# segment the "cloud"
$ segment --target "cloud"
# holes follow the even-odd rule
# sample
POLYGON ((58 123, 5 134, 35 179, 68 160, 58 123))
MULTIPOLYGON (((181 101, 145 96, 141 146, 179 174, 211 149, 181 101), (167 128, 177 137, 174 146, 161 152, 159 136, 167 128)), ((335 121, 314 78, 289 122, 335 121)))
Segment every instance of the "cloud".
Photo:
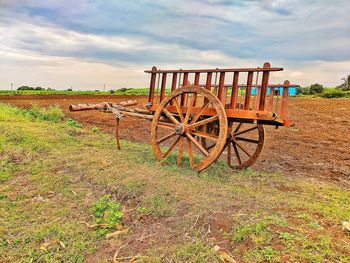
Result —
MULTIPOLYGON (((328 85, 338 84, 339 74, 347 75, 350 64, 350 24, 347 18, 350 8, 350 3, 345 0, 334 0, 330 5, 327 1, 301 0, 286 1, 282 0, 243 1, 215 0, 170 1, 160 0, 151 2, 142 0, 124 2, 116 1, 93 2, 85 0, 78 0, 73 2, 49 0, 45 1, 2 1, 0 11, 0 32, 3 37, 0 48, 3 55, 0 59, 1 71, 12 72, 16 69, 27 72, 27 66, 33 63, 32 69, 48 72, 53 69, 64 72, 71 78, 70 73, 64 68, 72 65, 71 69, 78 70, 75 65, 80 65, 82 71, 91 72, 99 65, 109 72, 124 72, 126 76, 135 76, 138 80, 131 80, 118 73, 118 82, 128 86, 141 84, 145 79, 140 76, 142 70, 153 65, 175 68, 231 67, 260 66, 266 61, 271 61, 273 65, 284 66, 286 72, 276 76, 291 78, 303 84, 308 84, 318 81, 328 85), (133 70, 129 75, 123 69, 133 70)), ((9 77, 1 75, 0 86, 11 81, 9 77)), ((87 83, 85 79, 80 81, 83 88, 87 83)), ((41 74, 35 74, 36 80, 41 74)), ((100 79, 91 74, 91 78, 100 79)), ((114 78, 108 75, 112 82, 114 78)), ((55 83, 56 77, 51 81, 55 83)))

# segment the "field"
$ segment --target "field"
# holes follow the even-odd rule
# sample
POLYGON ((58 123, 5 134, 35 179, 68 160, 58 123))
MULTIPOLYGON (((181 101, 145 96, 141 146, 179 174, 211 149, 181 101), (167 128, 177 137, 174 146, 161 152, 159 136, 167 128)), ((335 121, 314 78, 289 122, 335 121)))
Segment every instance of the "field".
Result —
POLYGON ((219 262, 229 251, 237 262, 350 262, 350 236, 342 228, 342 221, 350 221, 350 140, 349 131, 350 121, 347 114, 350 110, 350 99, 290 98, 288 113, 297 125, 292 128, 267 127, 267 143, 257 163, 250 169, 240 172, 232 172, 221 160, 199 175, 186 167, 180 168, 156 163, 149 145, 150 122, 123 118, 121 123, 122 151, 116 151, 113 136, 114 120, 112 115, 99 112, 68 112, 69 104, 136 99, 142 104, 148 99, 144 96, 86 95, 23 95, 19 96, 0 96, 0 118, 0 183, 0 260, 6 262, 22 261, 29 262, 111 262, 114 257, 119 259, 114 262, 128 262, 134 257, 141 262, 219 262), (58 105, 66 116, 57 107, 45 111, 39 108, 29 109, 32 103, 46 108, 51 105, 58 105), (104 234, 119 231, 114 237, 106 239, 104 234), (93 224, 106 224, 107 228, 101 229, 93 224), (101 210, 110 215, 101 218, 101 210), (12 104, 21 108, 10 107, 6 104, 12 104))

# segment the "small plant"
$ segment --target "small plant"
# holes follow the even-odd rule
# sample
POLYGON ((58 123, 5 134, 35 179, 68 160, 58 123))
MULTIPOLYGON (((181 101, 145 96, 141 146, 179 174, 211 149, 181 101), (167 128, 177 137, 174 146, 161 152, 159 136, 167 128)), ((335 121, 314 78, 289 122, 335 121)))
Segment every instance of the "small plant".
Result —
POLYGON ((102 235, 106 234, 108 232, 116 226, 121 224, 121 219, 123 215, 123 213, 121 210, 121 204, 117 203, 112 200, 110 195, 103 195, 99 200, 94 203, 92 208, 96 219, 96 224, 99 224, 103 227, 97 230, 102 235))
POLYGON ((68 126, 74 127, 77 128, 81 128, 83 127, 82 124, 81 124, 75 120, 68 118, 66 122, 68 126))
POLYGON ((99 128, 95 126, 94 125, 91 129, 92 132, 94 133, 98 133, 99 132, 99 128))

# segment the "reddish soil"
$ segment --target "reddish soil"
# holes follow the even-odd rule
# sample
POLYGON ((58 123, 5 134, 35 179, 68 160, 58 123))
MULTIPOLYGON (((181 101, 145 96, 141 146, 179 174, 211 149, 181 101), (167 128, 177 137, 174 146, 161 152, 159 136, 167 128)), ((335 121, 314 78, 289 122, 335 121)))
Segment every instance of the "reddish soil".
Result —
MULTIPOLYGON (((294 128, 281 128, 277 130, 273 127, 266 127, 267 138, 264 150, 253 168, 259 171, 271 171, 282 170, 286 175, 320 177, 342 181, 350 176, 350 120, 348 116, 350 109, 350 99, 344 99, 290 98, 288 108, 289 117, 297 124, 294 128)), ((113 115, 97 111, 69 112, 69 104, 94 103, 106 101, 115 102, 131 99, 136 99, 141 104, 145 104, 148 98, 144 96, 126 96, 100 95, 96 96, 84 95, 32 95, 30 96, 0 96, 0 102, 10 103, 20 107, 27 107, 35 103, 42 106, 59 105, 65 114, 89 127, 94 125, 108 132, 113 132, 115 123, 113 115)), ((146 120, 122 119, 121 124, 122 128, 120 133, 122 139, 150 143, 150 122, 146 120)))

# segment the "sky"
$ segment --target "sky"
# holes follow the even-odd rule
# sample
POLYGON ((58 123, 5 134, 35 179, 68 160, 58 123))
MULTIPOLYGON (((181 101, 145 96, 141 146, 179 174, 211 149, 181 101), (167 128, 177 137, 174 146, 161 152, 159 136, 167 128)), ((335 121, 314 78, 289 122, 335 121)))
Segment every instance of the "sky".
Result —
POLYGON ((0 0, 0 89, 9 89, 12 83, 15 88, 22 85, 49 87, 60 89, 70 88, 83 90, 106 89, 148 87, 149 75, 143 72, 154 65, 161 69, 220 68, 257 67, 268 61, 273 66, 283 67, 285 71, 272 74, 271 81, 279 83, 286 79, 304 86, 317 82, 327 86, 341 85, 341 79, 350 73, 350 0, 251 0, 247 1, 233 0, 155 0, 149 1, 141 0, 129 1, 107 0, 103 1, 81 0, 70 1, 58 0, 0 0))

